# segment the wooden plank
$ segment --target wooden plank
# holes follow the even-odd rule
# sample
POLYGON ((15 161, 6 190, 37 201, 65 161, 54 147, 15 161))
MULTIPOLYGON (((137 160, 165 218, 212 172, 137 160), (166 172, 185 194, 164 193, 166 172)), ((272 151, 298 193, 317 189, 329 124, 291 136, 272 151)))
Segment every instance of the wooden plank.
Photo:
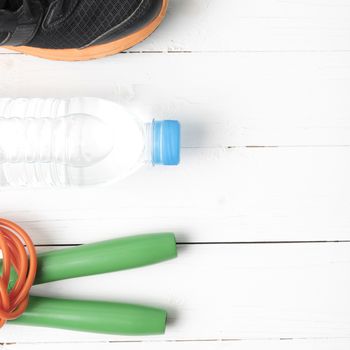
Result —
POLYGON ((312 349, 323 350, 348 350, 350 345, 350 341, 346 339, 337 340, 331 339, 312 339, 310 340, 270 340, 266 341, 262 340, 248 341, 200 341, 178 342, 150 342, 146 341, 138 342, 118 342, 104 343, 100 342, 96 343, 61 343, 55 344, 49 343, 39 344, 41 343, 31 344, 12 344, 4 346, 4 350, 36 350, 47 349, 49 345, 51 350, 60 350, 63 346, 66 350, 75 349, 80 347, 86 350, 94 350, 98 347, 99 350, 110 350, 114 349, 123 350, 162 350, 165 348, 168 350, 226 350, 230 349, 235 350, 254 350, 258 349, 267 350, 308 350, 312 349))
POLYGON ((5 325, 0 334, 0 342, 77 342, 138 341, 239 340, 313 338, 332 339, 349 338, 350 306, 349 298, 350 286, 350 243, 326 244, 257 244, 235 245, 186 245, 180 247, 178 259, 145 268, 59 282, 35 287, 32 292, 38 295, 89 299, 126 301, 163 307, 169 310, 169 324, 165 336, 139 337, 124 337, 89 334, 47 329, 35 329, 28 327, 5 325))
POLYGON ((350 222, 348 213, 350 208, 349 167, 350 147, 332 148, 278 148, 184 149, 182 165, 176 168, 156 167, 147 167, 129 178, 116 184, 104 187, 81 190, 3 191, 1 195, 1 205, 0 216, 14 220, 28 230, 37 244, 81 243, 105 239, 127 234, 162 231, 175 231, 182 242, 292 241, 349 240, 350 222))
POLYGON ((348 39, 350 34, 350 12, 347 1, 337 0, 318 2, 307 0, 288 2, 280 2, 273 0, 218 0, 214 1, 204 0, 170 0, 168 16, 160 28, 149 38, 143 43, 133 48, 133 51, 255 51, 267 50, 276 51, 305 50, 309 51, 350 50, 350 44, 348 39))
POLYGON ((312 0, 304 0, 296 2, 280 2, 273 0, 230 0, 202 1, 170 0, 169 13, 168 17, 161 28, 148 41, 134 49, 145 50, 166 50, 175 51, 190 50, 201 51, 205 50, 226 51, 246 51, 269 50, 273 51, 308 50, 348 50, 350 46, 349 42, 350 28, 349 20, 350 14, 348 3, 341 0, 336 0, 324 2, 316 2, 312 0))
POLYGON ((246 54, 223 53, 215 54, 121 55, 104 60, 78 64, 50 62, 22 56, 4 55, 0 61, 0 96, 5 97, 45 97, 94 96, 112 99, 151 117, 162 118, 177 118, 183 123, 183 147, 213 147, 257 145, 349 145, 350 133, 349 105, 350 77, 350 53, 335 54, 331 53, 268 53, 246 54))

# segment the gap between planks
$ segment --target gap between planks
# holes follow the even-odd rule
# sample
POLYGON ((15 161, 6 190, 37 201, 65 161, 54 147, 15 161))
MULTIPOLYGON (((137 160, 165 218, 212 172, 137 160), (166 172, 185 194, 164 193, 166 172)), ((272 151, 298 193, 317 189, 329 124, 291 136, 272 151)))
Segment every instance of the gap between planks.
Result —
MULTIPOLYGON (((344 49, 336 49, 334 50, 220 50, 172 50, 164 50, 160 51, 156 50, 154 51, 148 50, 124 51, 119 53, 118 55, 123 54, 274 54, 272 53, 281 54, 306 54, 321 54, 323 53, 328 54, 332 54, 350 53, 350 50, 344 49)), ((0 51, 0 55, 11 55, 24 56, 25 54, 19 52, 15 52, 7 51, 6 52, 0 51)))
MULTIPOLYGON (((224 242, 177 242, 177 246, 196 245, 250 245, 281 244, 323 244, 346 243, 350 243, 350 240, 311 240, 299 241, 243 241, 232 242, 228 241, 224 242)), ((47 248, 54 247, 73 247, 80 246, 86 243, 81 243, 71 244, 37 244, 34 246, 39 248, 44 247, 49 247, 47 248)))
POLYGON ((40 342, 6 342, 0 343, 0 348, 5 346, 26 345, 73 345, 71 344, 80 345, 95 345, 130 344, 156 345, 179 344, 189 344, 196 343, 206 345, 210 343, 249 343, 262 342, 266 343, 271 342, 284 342, 317 341, 317 342, 328 341, 350 341, 350 337, 336 337, 332 338, 326 337, 303 337, 281 338, 275 337, 277 338, 235 338, 191 339, 177 339, 173 340, 169 339, 159 340, 116 340, 94 341, 75 341, 71 342, 67 341, 40 342))

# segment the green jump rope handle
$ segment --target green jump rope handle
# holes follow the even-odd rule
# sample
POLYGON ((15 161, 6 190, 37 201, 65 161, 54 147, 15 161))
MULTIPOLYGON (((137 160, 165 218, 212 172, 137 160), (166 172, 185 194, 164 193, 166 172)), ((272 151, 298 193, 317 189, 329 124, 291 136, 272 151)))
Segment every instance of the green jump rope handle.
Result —
POLYGON ((34 284, 39 284, 66 279, 112 272, 158 263, 170 259, 175 258, 177 254, 175 236, 171 233, 164 233, 160 234, 150 234, 127 237, 69 248, 42 253, 38 255, 38 265, 36 277, 34 284))
POLYGON ((19 318, 13 321, 8 322, 19 325, 48 327, 79 331, 109 334, 130 335, 141 335, 164 334, 166 325, 166 311, 159 309, 136 305, 96 301, 89 301, 57 299, 38 297, 31 296, 29 304, 24 314, 19 318))
MULTIPOLYGON (((127 237, 38 254, 38 267, 35 284, 38 284, 72 278, 111 272, 153 264, 176 257, 177 253, 175 237, 173 233, 162 233, 127 237)), ((133 335, 160 334, 165 332, 166 314, 164 310, 136 305, 91 301, 68 300, 37 297, 31 296, 29 304, 24 314, 18 319, 11 321, 11 323, 39 326, 43 326, 101 333, 133 335)))

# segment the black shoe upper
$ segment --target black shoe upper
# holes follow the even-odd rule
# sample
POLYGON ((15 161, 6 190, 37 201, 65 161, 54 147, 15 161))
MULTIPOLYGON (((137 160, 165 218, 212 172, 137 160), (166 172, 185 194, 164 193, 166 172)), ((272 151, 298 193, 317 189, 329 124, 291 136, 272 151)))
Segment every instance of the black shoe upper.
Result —
POLYGON ((140 29, 156 17, 160 12, 163 0, 0 0, 0 45, 23 45, 40 48, 53 49, 80 48, 110 42, 140 29))
POLYGON ((38 0, 22 1, 24 0, 0 0, 0 45, 4 44, 11 45, 18 45, 31 41, 40 25, 43 14, 43 8, 42 3, 38 0))

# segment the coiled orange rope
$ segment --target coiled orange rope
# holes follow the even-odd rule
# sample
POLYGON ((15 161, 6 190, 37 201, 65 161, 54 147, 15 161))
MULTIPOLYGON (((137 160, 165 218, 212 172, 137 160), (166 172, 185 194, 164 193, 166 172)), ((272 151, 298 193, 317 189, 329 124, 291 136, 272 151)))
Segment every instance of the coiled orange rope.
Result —
POLYGON ((37 266, 37 259, 34 245, 28 234, 20 227, 14 223, 5 219, 0 219, 0 249, 2 252, 2 273, 0 277, 0 327, 4 325, 6 321, 18 318, 25 310, 28 304, 30 288, 33 284, 35 278, 37 266), (17 279, 13 287, 9 292, 9 287, 11 267, 14 268, 17 274, 17 279), (24 245, 26 245, 28 252, 28 256, 26 250, 24 245))

